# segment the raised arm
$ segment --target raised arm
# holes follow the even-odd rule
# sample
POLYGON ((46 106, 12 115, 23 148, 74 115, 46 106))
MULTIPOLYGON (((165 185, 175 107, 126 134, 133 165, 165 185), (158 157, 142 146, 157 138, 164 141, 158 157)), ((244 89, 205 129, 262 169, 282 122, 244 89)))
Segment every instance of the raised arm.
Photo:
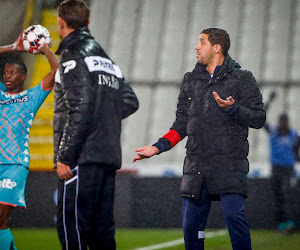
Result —
POLYGON ((19 36, 17 40, 12 44, 3 46, 0 46, 0 54, 5 53, 14 52, 18 51, 21 52, 25 51, 23 46, 22 39, 23 31, 19 36))
POLYGON ((58 59, 48 46, 49 45, 44 44, 39 51, 46 56, 50 65, 51 69, 49 73, 42 79, 42 86, 44 90, 48 90, 53 88, 54 84, 54 82, 55 74, 58 68, 58 59))
POLYGON ((11 52, 17 51, 16 50, 15 43, 13 44, 2 46, 0 46, 0 54, 11 52))

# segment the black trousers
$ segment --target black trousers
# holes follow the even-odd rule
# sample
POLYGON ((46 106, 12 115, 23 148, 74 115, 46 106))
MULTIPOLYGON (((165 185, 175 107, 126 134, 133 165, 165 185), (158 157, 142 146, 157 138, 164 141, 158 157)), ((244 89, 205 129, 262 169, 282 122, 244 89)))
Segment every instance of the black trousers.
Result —
POLYGON ((74 175, 70 180, 64 181, 59 179, 58 190, 57 223, 57 232, 63 249, 71 250, 79 249, 86 250, 88 245, 90 250, 100 249, 109 250, 116 250, 115 235, 115 225, 113 213, 114 207, 115 177, 115 171, 111 171, 107 166, 84 165, 78 166, 72 169, 74 175))
POLYGON ((282 167, 274 165, 272 167, 272 176, 271 180, 274 194, 275 202, 275 219, 277 223, 284 222, 288 221, 293 219, 293 210, 291 202, 292 200, 292 193, 293 189, 291 185, 291 179, 293 176, 293 166, 287 167, 282 167))

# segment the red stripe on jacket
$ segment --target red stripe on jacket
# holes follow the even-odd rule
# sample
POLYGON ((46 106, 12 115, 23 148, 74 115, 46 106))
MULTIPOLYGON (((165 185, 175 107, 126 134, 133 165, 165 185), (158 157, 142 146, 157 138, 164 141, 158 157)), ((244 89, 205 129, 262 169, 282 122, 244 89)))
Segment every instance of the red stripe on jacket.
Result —
POLYGON ((174 147, 181 139, 180 135, 174 130, 170 129, 168 133, 163 136, 163 138, 164 138, 168 139, 171 143, 171 146, 174 147))

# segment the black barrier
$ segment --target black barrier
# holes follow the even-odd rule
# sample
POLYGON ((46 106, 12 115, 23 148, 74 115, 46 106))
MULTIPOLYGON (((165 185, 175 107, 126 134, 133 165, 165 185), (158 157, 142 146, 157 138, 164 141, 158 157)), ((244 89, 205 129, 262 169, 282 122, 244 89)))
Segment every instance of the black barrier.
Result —
MULTIPOLYGON (((179 194, 180 178, 175 177, 169 178, 165 177, 153 178, 140 178, 133 174, 118 173, 116 181, 115 218, 118 227, 167 228, 182 228, 181 215, 181 205, 182 201, 179 194)), ((54 227, 56 218, 56 200, 55 196, 58 179, 56 172, 30 172, 28 178, 26 189, 26 197, 27 209, 14 209, 11 219, 11 225, 14 227, 54 227)), ((270 186, 270 179, 249 179, 248 184, 249 196, 245 204, 246 215, 251 228, 256 229, 276 229, 276 224, 274 220, 274 210, 273 195, 270 186)), ((213 202, 212 205, 207 227, 212 228, 223 228, 225 226, 220 206, 220 202, 213 202)), ((297 229, 300 230, 300 183, 298 182, 293 194, 293 199, 291 205, 293 208, 297 229)))
POLYGON ((13 210, 10 223, 14 227, 55 227, 56 214, 55 193, 56 191, 58 180, 57 174, 54 172, 29 172, 28 178, 26 186, 25 193, 26 205, 27 209, 17 208, 13 210))

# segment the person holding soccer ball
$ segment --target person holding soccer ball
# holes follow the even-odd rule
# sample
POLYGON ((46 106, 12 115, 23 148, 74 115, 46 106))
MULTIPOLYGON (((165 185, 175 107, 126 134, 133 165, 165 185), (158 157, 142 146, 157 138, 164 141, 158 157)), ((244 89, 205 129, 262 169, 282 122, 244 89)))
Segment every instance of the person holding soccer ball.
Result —
MULTIPOLYGON (((9 217, 14 207, 26 207, 24 191, 29 169, 29 162, 30 158, 28 144, 30 127, 35 116, 39 108, 53 88, 55 73, 58 67, 58 59, 45 43, 38 51, 46 56, 51 67, 50 72, 44 77, 39 85, 28 90, 24 90, 24 85, 27 75, 27 67, 21 59, 17 58, 12 58, 8 59, 5 65, 3 78, 5 83, 0 82, 0 115, 1 119, 0 140, 0 246, 1 250, 7 250, 16 249, 13 237, 9 228, 9 217)), ((14 44, 0 47, 0 54, 11 52, 23 52, 22 33, 14 44)))
POLYGON ((181 195, 183 199, 183 225, 185 245, 187 250, 204 249, 205 229, 212 200, 221 200, 222 209, 230 236, 233 250, 251 249, 251 241, 249 229, 244 212, 244 199, 247 195, 246 183, 249 166, 247 158, 249 148, 247 139, 249 127, 258 129, 264 126, 266 116, 263 106, 262 96, 255 79, 251 72, 241 69, 240 65, 229 56, 230 38, 228 34, 224 29, 216 28, 207 28, 200 33, 199 41, 195 48, 197 53, 198 62, 193 71, 185 74, 182 83, 179 95, 175 121, 169 132, 162 137, 153 145, 135 149, 137 156, 133 158, 133 162, 154 156, 171 149, 180 141, 188 135, 181 185, 181 195))
POLYGON ((136 111, 139 105, 138 100, 130 86, 125 80, 119 67, 109 57, 91 35, 87 27, 89 22, 89 9, 83 1, 77 0, 62 2, 58 8, 58 32, 62 40, 56 53, 60 55, 59 72, 55 78, 54 140, 55 162, 60 180, 58 186, 58 199, 57 232, 63 249, 92 249, 116 249, 114 216, 113 216, 115 181, 116 170, 121 167, 121 152, 120 137, 122 120, 136 111))

